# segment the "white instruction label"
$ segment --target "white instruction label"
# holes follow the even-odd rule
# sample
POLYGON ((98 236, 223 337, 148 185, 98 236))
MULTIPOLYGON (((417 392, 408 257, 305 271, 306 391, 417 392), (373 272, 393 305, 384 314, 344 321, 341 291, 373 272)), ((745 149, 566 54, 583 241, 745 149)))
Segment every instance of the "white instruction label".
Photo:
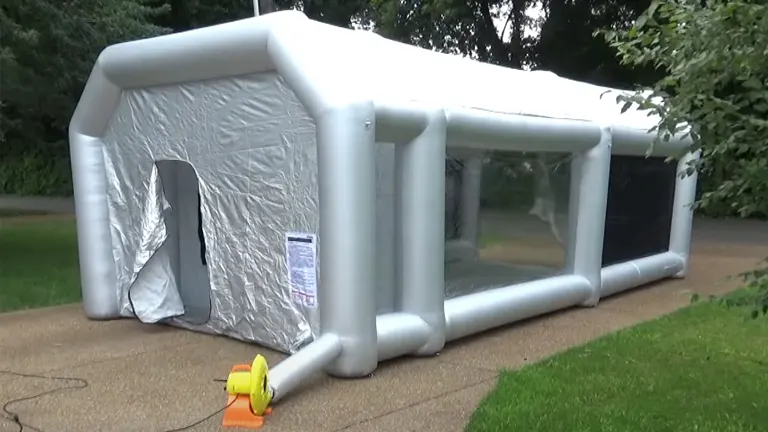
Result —
POLYGON ((286 233, 286 239, 285 243, 286 253, 286 259, 288 270, 288 275, 291 291, 291 295, 294 301, 304 306, 313 308, 317 308, 317 279, 316 258, 317 254, 316 235, 307 233, 286 233))

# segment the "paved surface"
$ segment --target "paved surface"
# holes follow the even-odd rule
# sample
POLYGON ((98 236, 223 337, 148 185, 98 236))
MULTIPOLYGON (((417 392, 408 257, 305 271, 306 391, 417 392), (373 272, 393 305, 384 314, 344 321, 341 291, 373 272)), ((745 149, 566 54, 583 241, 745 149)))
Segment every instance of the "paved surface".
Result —
MULTIPOLYGON (((696 224, 693 259, 690 278, 661 283, 606 299, 596 309, 574 309, 523 322, 450 344, 439 357, 427 359, 403 359, 384 363, 371 379, 341 380, 318 376, 278 405, 262 431, 318 432, 327 431, 461 431, 480 399, 494 386, 497 368, 521 366, 604 334, 670 312, 689 303, 691 293, 722 293, 736 286, 738 282, 726 278, 751 267, 768 254, 768 233, 763 224, 703 221, 696 224)), ((232 364, 249 362, 258 351, 264 353, 272 365, 281 360, 280 355, 236 341, 159 326, 146 326, 132 320, 94 322, 84 319, 78 305, 0 315, 0 369, 24 373, 77 377, 88 381, 88 388, 60 392, 9 406, 23 421, 44 432, 116 431, 162 431, 187 425, 221 408, 225 402, 223 384, 212 379, 225 378, 232 364)), ((76 383, 0 375, 0 403, 76 383)), ((219 431, 219 415, 189 431, 219 431)), ((18 427, 8 420, 0 419, 0 431, 18 431, 18 427)))

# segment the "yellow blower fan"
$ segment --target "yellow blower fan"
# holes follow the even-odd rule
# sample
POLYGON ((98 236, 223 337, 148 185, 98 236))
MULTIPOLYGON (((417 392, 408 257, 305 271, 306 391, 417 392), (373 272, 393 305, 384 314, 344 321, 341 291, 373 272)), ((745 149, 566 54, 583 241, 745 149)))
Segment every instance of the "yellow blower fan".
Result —
POLYGON ((228 377, 226 387, 229 397, 228 403, 222 422, 222 427, 256 428, 261 427, 264 422, 263 416, 271 411, 269 405, 272 399, 272 393, 268 380, 268 366, 265 358, 261 355, 257 355, 251 365, 235 365, 228 377))

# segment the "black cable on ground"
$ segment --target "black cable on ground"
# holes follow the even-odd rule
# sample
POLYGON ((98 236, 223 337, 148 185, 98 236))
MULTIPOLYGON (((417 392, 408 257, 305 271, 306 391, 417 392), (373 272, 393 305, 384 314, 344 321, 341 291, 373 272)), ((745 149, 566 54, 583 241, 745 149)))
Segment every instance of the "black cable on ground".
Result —
MULTIPOLYGON (((4 418, 14 423, 19 427, 18 432, 24 432, 26 429, 34 432, 46 432, 41 429, 28 424, 21 421, 20 416, 9 408, 18 403, 32 400, 55 393, 67 390, 79 390, 87 388, 89 384, 87 380, 81 378, 63 377, 21 373, 7 370, 0 370, 0 375, 13 376, 23 378, 29 378, 44 379, 54 381, 65 381, 78 383, 75 385, 62 387, 30 396, 15 399, 5 402, 2 408, 4 414, 4 418)), ((179 428, 167 430, 163 432, 180 432, 189 430, 209 420, 227 409, 234 401, 219 409, 205 417, 192 423, 179 428)), ((213 382, 221 382, 227 380, 214 379, 213 382)))
POLYGON ((28 378, 45 379, 55 381, 61 381, 76 382, 77 384, 73 386, 62 387, 30 396, 14 399, 5 403, 2 408, 4 413, 8 416, 7 419, 15 423, 19 427, 19 432, 23 432, 25 428, 31 430, 38 432, 44 432, 39 429, 27 424, 21 422, 18 414, 10 410, 10 406, 22 402, 27 401, 58 392, 69 390, 77 390, 86 388, 90 384, 85 380, 80 378, 60 377, 48 376, 33 374, 20 373, 12 371, 0 370, 0 375, 14 376, 24 378, 28 378))

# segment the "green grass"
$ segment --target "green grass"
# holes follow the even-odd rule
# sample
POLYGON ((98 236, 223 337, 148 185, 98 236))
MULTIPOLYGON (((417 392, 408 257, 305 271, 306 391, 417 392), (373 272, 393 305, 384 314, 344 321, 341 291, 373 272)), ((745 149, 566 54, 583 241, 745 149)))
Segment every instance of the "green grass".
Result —
POLYGON ((686 432, 739 432, 768 430, 768 323, 767 319, 747 320, 744 309, 726 309, 717 302, 703 302, 657 320, 615 333, 516 371, 503 371, 495 390, 483 400, 471 419, 466 431, 577 432, 587 431, 614 432, 686 432))
POLYGON ((72 303, 80 300, 80 285, 75 222, 71 220, 38 222, 4 223, 0 218, 0 312, 72 303))

